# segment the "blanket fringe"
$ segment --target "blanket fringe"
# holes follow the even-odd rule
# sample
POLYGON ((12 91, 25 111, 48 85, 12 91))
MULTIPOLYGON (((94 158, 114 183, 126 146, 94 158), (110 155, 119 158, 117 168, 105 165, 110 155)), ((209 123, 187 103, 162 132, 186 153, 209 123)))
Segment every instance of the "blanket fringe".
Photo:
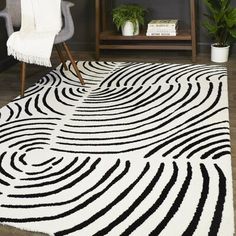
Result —
POLYGON ((52 66, 51 63, 50 59, 46 58, 38 57, 39 56, 26 55, 19 52, 13 49, 12 47, 8 46, 8 56, 12 56, 11 55, 16 59, 20 61, 22 61, 31 64, 37 64, 43 66, 50 67, 52 66))

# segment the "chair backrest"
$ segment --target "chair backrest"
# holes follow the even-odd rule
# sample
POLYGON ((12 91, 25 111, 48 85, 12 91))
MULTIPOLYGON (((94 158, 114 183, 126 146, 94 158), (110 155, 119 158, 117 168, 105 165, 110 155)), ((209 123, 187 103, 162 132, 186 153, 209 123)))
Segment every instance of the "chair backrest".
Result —
MULTIPOLYGON (((9 15, 11 16, 13 27, 20 27, 21 25, 21 0, 6 0, 6 9, 9 15)), ((64 4, 62 0, 62 5, 64 4)))
MULTIPOLYGON (((74 25, 72 17, 69 8, 73 6, 74 4, 68 1, 61 0, 62 18, 62 29, 59 34, 56 35, 54 43, 57 44, 65 41, 69 39, 73 36, 74 32, 74 25)), ((21 0, 6 0, 6 9, 11 18, 12 22, 12 26, 16 28, 20 28, 21 24, 21 0)), ((13 32, 7 30, 10 32, 9 35, 13 32)))
POLYGON ((21 23, 21 0, 6 0, 6 9, 10 16, 11 16, 12 22, 14 27, 20 27, 21 23))

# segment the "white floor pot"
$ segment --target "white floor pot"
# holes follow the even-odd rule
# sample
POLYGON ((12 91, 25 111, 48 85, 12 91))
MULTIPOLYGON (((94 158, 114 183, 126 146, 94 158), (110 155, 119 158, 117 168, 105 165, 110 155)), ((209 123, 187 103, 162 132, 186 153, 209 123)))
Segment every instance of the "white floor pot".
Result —
POLYGON ((131 36, 138 35, 139 33, 139 25, 137 21, 136 23, 136 29, 134 32, 134 28, 135 28, 133 23, 130 21, 126 21, 126 22, 122 27, 122 35, 125 36, 131 36))
POLYGON ((229 53, 229 47, 231 46, 223 47, 218 47, 214 45, 216 44, 212 44, 211 47, 211 60, 212 62, 223 63, 228 61, 229 53))

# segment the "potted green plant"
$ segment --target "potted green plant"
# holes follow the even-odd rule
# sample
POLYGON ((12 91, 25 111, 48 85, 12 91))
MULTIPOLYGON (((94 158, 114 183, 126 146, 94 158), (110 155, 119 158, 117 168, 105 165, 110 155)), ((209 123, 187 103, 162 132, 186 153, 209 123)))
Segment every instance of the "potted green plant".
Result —
POLYGON ((137 4, 123 4, 113 9, 112 13, 113 21, 117 28, 117 30, 122 30, 122 35, 127 36, 139 35, 139 25, 144 25, 146 9, 143 7, 137 4))
POLYGON ((231 6, 231 0, 203 0, 206 5, 208 12, 207 14, 203 14, 206 16, 206 20, 203 22, 203 26, 207 29, 214 42, 211 46, 211 60, 214 62, 225 62, 228 60, 229 50, 231 43, 235 41, 236 37, 236 8, 231 6))

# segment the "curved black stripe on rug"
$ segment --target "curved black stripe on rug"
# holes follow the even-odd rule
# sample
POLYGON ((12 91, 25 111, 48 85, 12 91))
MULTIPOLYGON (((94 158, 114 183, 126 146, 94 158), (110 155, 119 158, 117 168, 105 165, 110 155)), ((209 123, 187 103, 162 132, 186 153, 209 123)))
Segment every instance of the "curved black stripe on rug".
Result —
POLYGON ((113 207, 125 198, 130 191, 134 188, 136 184, 140 181, 150 168, 149 163, 147 163, 143 170, 135 181, 131 184, 123 191, 109 204, 98 212, 92 215, 90 218, 83 222, 78 225, 77 225, 70 229, 64 230, 60 232, 55 233, 56 236, 59 235, 65 235, 69 233, 74 232, 78 230, 82 229, 88 225, 92 223, 100 217, 105 214, 113 207))
MULTIPOLYGON (((72 214, 86 207, 90 204, 91 204, 104 194, 112 187, 117 184, 117 182, 121 181, 128 173, 130 168, 130 163, 126 161, 125 167, 122 171, 122 172, 117 175, 102 191, 96 193, 90 197, 85 201, 79 204, 75 207, 68 210, 68 209, 62 213, 58 215, 51 215, 47 217, 42 217, 24 218, 17 218, 19 219, 13 218, 1 218, 0 216, 0 222, 36 222, 43 221, 52 220, 60 218, 63 218, 72 214)), ((111 204, 102 210, 104 211, 108 211, 110 207, 110 205, 114 205, 116 201, 121 201, 124 196, 130 191, 132 190, 132 189, 142 176, 148 171, 149 167, 148 163, 140 174, 139 179, 135 180, 131 185, 126 188, 126 186, 125 185, 125 190, 114 200, 113 200, 111 204)), ((98 215, 102 214, 101 213, 100 211, 97 215, 98 215)))
POLYGON ((78 201, 80 198, 93 191, 108 180, 111 176, 117 169, 120 165, 120 160, 117 160, 117 161, 111 168, 107 170, 101 178, 91 187, 85 191, 81 194, 77 196, 72 199, 68 199, 67 201, 54 202, 50 203, 37 204, 31 205, 4 205, 3 203, 2 207, 11 208, 33 208, 44 207, 59 206, 68 204, 74 202, 78 201))
MULTIPOLYGON (((46 175, 42 175, 37 177, 22 177, 21 180, 26 181, 30 181, 35 182, 37 180, 47 180, 52 177, 55 177, 60 176, 68 171, 69 171, 73 168, 74 168, 78 161, 78 157, 76 157, 71 160, 70 158, 69 163, 63 163, 63 164, 61 169, 52 171, 46 175)), ((55 166, 61 164, 62 161, 66 159, 65 158, 61 158, 56 162, 52 163, 52 166, 55 166)), ((37 164, 36 166, 38 166, 37 164)), ((35 164, 34 165, 35 167, 35 164)))
MULTIPOLYGON (((72 177, 73 175, 77 175, 81 170, 89 161, 90 158, 88 157, 77 167, 73 170, 72 170, 68 173, 65 174, 65 173, 58 178, 51 180, 44 181, 36 184, 37 183, 32 184, 28 184, 16 186, 13 187, 17 188, 28 188, 43 187, 47 185, 52 185, 64 180, 65 179, 69 177, 72 177)), ((25 172, 26 175, 32 175, 32 173, 29 173, 25 172)), ((79 179, 75 179, 74 182, 77 182, 78 180, 79 179)), ((41 174, 43 173, 41 172, 36 172, 41 174)), ((48 167, 49 168, 52 166, 48 167)))
POLYGON ((209 232, 209 235, 217 235, 219 229, 221 224, 222 218, 222 213, 224 209, 225 200, 226 194, 226 179, 224 174, 220 167, 216 164, 214 165, 218 173, 219 179, 218 192, 218 198, 216 204, 214 215, 212 220, 209 232))
MULTIPOLYGON (((65 190, 71 187, 76 183, 82 180, 92 173, 96 168, 96 167, 100 161, 100 159, 98 159, 93 163, 92 163, 89 169, 77 177, 72 182, 65 185, 63 187, 57 188, 53 190, 45 192, 41 192, 29 194, 9 194, 8 197, 17 198, 37 198, 49 196, 60 192, 65 190)), ((87 162, 83 162, 81 166, 78 167, 79 170, 84 167, 87 162)), ((59 179, 60 181, 65 180, 68 175, 65 175, 59 179)), ((58 181, 51 181, 53 182, 49 182, 49 184, 53 184, 58 181)), ((75 175, 74 171, 70 174, 75 175)), ((45 186, 40 184, 39 186, 45 186)), ((38 187, 37 185, 36 187, 38 187)))
POLYGON ((191 221, 186 229, 183 233, 182 236, 186 236, 193 235, 197 227, 201 217, 202 213, 204 210, 205 203, 208 196, 209 188, 209 175, 207 170, 204 164, 201 164, 201 168, 203 183, 200 199, 193 217, 191 221))
POLYGON ((166 185, 163 189, 159 197, 156 199, 155 200, 154 204, 148 209, 136 220, 122 233, 119 235, 128 235, 132 233, 134 231, 148 219, 158 208, 163 202, 171 189, 174 185, 175 181, 176 183, 178 172, 178 168, 174 161, 173 163, 173 173, 171 177, 166 185))
POLYGON ((189 185, 191 181, 192 177, 192 168, 189 162, 188 164, 187 171, 187 175, 179 192, 177 195, 177 197, 172 205, 169 210, 166 216, 165 215, 162 221, 161 221, 149 235, 153 236, 155 235, 159 235, 169 222, 176 213, 181 205, 183 201, 189 185))
POLYGON ((156 175, 153 178, 144 190, 134 201, 129 207, 128 209, 124 211, 121 215, 112 222, 106 227, 98 231, 94 236, 105 235, 118 225, 128 217, 142 202, 150 193, 158 182, 159 178, 160 178, 162 173, 164 170, 164 164, 162 163, 157 171, 156 175))

